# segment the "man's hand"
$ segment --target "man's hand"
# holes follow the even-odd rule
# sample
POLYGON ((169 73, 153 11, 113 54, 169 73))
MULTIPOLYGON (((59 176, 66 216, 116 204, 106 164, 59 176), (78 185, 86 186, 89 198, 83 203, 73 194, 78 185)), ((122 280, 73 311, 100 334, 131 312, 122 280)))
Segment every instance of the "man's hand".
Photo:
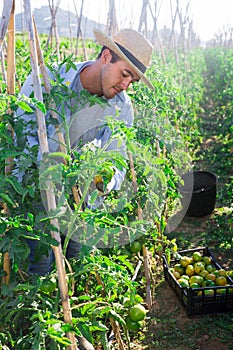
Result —
POLYGON ((96 187, 100 193, 98 194, 102 195, 105 195, 109 193, 108 184, 111 183, 113 177, 115 172, 113 166, 111 165, 112 166, 104 167, 99 171, 99 173, 94 178, 94 182, 96 187))

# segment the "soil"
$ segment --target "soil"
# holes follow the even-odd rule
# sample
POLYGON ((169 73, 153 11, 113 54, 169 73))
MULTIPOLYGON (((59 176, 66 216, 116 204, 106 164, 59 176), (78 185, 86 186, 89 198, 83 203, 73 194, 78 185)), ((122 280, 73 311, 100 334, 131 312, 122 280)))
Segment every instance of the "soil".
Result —
MULTIPOLYGON (((154 300, 150 315, 150 319, 148 321, 148 325, 142 347, 136 349, 159 350, 233 350, 233 329, 232 324, 233 318, 233 314, 224 314, 208 315, 188 318, 185 308, 174 291, 163 276, 163 271, 161 271, 160 282, 155 289, 154 300)), ((216 225, 215 216, 218 209, 211 215, 200 218, 184 218, 173 234, 174 236, 183 232, 184 236, 192 241, 195 246, 201 246, 198 244, 202 233, 208 231, 212 225, 216 225)), ((218 261, 228 261, 228 257, 223 254, 218 254, 218 261)))

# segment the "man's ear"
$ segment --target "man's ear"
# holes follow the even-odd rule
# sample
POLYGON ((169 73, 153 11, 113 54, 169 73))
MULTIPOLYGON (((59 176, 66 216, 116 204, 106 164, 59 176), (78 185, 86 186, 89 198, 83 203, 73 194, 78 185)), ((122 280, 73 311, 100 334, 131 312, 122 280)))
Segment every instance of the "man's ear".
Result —
POLYGON ((103 63, 105 64, 110 62, 112 58, 112 55, 109 49, 105 48, 107 49, 103 50, 101 57, 101 59, 102 63, 103 63))

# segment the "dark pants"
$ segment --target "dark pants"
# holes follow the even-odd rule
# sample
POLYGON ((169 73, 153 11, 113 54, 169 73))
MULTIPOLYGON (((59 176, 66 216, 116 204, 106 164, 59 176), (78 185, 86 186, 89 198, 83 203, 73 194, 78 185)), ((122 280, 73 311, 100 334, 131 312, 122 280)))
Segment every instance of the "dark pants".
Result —
MULTIPOLYGON (((32 240, 28 239, 28 245, 30 249, 29 260, 29 273, 37 274, 41 275, 45 275, 51 272, 54 266, 54 260, 55 262, 54 254, 52 248, 49 249, 48 254, 48 255, 43 254, 40 258, 39 260, 35 258, 35 253, 37 246, 38 242, 36 240, 32 240)), ((77 257, 80 251, 81 247, 79 243, 75 241, 70 239, 67 247, 66 254, 67 259, 73 258, 77 257)), ((62 242, 64 242, 64 238, 63 237, 62 242)))

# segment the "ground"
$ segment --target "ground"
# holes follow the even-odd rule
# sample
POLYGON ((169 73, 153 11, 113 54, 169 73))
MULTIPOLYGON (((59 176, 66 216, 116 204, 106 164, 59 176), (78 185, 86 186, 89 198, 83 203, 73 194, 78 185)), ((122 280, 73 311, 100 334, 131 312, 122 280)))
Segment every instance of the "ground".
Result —
MULTIPOLYGON (((223 314, 195 317, 191 318, 187 316, 185 308, 167 281, 164 280, 163 272, 161 269, 160 280, 155 290, 153 305, 148 323, 148 327, 144 335, 143 346, 136 349, 159 350, 233 350, 233 314, 223 314)), ((203 234, 208 235, 208 246, 211 245, 214 250, 215 236, 210 233, 216 231, 218 214, 218 207, 212 214, 201 218, 195 218, 185 217, 184 219, 172 234, 172 238, 176 236, 179 242, 185 244, 188 240, 193 247, 203 246, 203 234)), ((232 256, 228 256, 229 252, 220 249, 216 249, 217 254, 217 261, 225 268, 232 268, 232 256)))

